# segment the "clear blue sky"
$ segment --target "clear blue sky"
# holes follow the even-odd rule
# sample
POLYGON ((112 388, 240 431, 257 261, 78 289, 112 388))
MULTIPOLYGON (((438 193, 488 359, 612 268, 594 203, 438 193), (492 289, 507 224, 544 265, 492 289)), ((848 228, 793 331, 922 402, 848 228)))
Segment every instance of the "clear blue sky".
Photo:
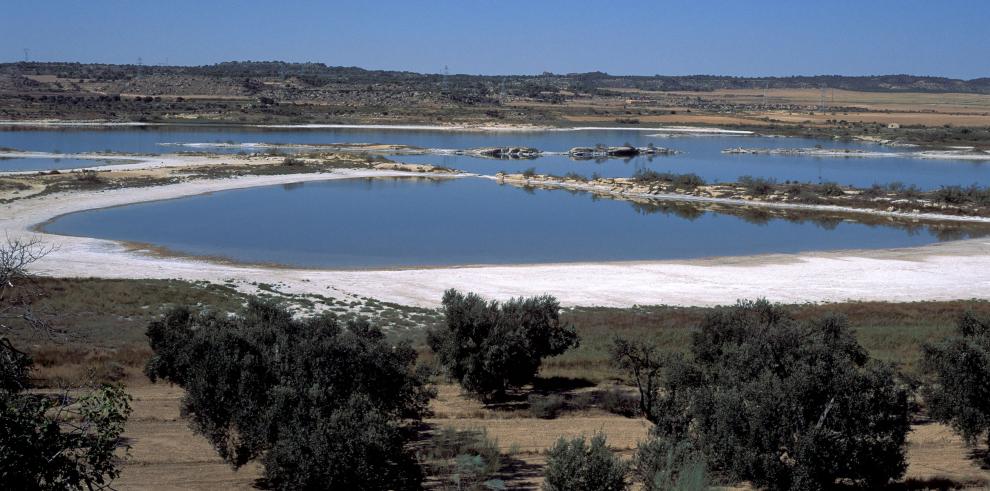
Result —
POLYGON ((452 73, 512 74, 601 70, 616 74, 718 74, 747 76, 837 74, 855 75, 897 73, 972 78, 990 76, 990 0, 839 0, 821 1, 777 0, 668 1, 626 0, 605 1, 509 0, 405 1, 112 0, 10 0, 0 10, 0 62, 23 60, 22 48, 30 48, 31 60, 134 63, 140 56, 146 64, 198 65, 233 60, 310 61, 367 68, 439 72, 448 64, 452 73))

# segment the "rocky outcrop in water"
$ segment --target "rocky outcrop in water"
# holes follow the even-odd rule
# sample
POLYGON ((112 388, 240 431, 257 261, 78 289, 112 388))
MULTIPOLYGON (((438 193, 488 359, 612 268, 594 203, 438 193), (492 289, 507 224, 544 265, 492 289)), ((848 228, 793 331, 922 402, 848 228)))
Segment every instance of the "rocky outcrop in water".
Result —
POLYGON ((505 160, 514 160, 535 159, 541 155, 540 150, 528 147, 485 147, 469 150, 462 152, 466 154, 481 157, 505 160))
POLYGON ((580 160, 606 158, 629 158, 641 155, 672 155, 678 153, 676 150, 650 145, 643 147, 634 147, 630 145, 617 146, 575 147, 568 151, 568 155, 572 158, 580 160))

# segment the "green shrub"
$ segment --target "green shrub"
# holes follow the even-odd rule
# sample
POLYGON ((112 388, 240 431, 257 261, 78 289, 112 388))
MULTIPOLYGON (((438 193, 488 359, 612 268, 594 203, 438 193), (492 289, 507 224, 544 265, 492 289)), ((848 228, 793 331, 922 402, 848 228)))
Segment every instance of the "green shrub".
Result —
POLYGON ((685 441, 677 442, 659 438, 653 438, 639 444, 633 460, 633 471, 646 491, 701 491, 709 489, 709 479, 703 455, 695 449, 690 443, 685 441))
POLYGON ((689 355, 661 355, 657 348, 643 343, 618 342, 614 354, 616 361, 637 379, 645 416, 654 423, 653 436, 667 440, 691 442, 712 468, 735 480, 746 480, 771 489, 823 489, 841 480, 877 488, 902 475, 905 469, 904 444, 909 425, 908 393, 891 367, 872 360, 853 337, 844 318, 831 316, 800 324, 778 306, 760 300, 711 311, 694 334, 689 355))
POLYGON ((662 181, 669 181, 670 175, 669 173, 662 173, 646 168, 637 168, 631 177, 634 182, 644 183, 662 181))
POLYGON ((818 190, 821 195, 830 197, 834 197, 843 196, 845 193, 841 186, 834 182, 826 182, 820 185, 818 190))
POLYGON ((566 405, 564 397, 558 394, 552 394, 544 396, 534 394, 530 394, 527 400, 529 407, 529 411, 532 417, 543 419, 552 419, 556 418, 566 405))
POLYGON ((529 178, 535 177, 537 174, 536 170, 533 166, 529 168, 525 169, 522 173, 523 176, 529 178))
POLYGON ((923 347, 923 359, 922 368, 929 380, 922 390, 929 413, 933 419, 950 425, 965 438, 968 443, 973 444, 982 436, 990 449, 990 319, 977 317, 968 313, 962 316, 957 324, 957 335, 923 347))
POLYGON ((458 486, 458 489, 502 489, 505 485, 495 477, 502 467, 502 458, 497 441, 488 437, 487 433, 483 428, 458 430, 450 427, 444 427, 437 431, 426 443, 420 453, 420 457, 430 471, 431 475, 446 483, 458 486))
POLYGON ((646 168, 637 168, 634 172, 631 178, 634 182, 642 183, 661 182, 668 182, 678 188, 692 189, 706 184, 705 180, 696 174, 692 173, 682 174, 677 174, 666 172, 659 172, 646 168))
POLYGON ((463 388, 485 400, 500 399, 509 388, 522 386, 533 381, 545 357, 558 355, 578 344, 577 336, 571 326, 561 325, 559 303, 551 296, 513 299, 505 303, 489 302, 474 294, 464 295, 454 290, 447 290, 442 301, 446 322, 442 328, 428 330, 427 341, 440 363, 463 388))
POLYGON ((359 319, 342 323, 332 316, 298 319, 279 305, 251 300, 245 311, 235 317, 213 313, 194 313, 187 308, 175 308, 146 330, 154 353, 145 370, 153 382, 159 378, 184 387, 183 411, 189 415, 193 429, 207 438, 223 459, 236 468, 260 458, 268 484, 278 489, 373 489, 417 487, 423 474, 407 445, 414 438, 413 425, 425 415, 432 392, 425 387, 424 376, 411 370, 417 354, 407 343, 389 343, 382 332, 359 319))
POLYGON ((620 389, 612 387, 602 392, 601 397, 601 408, 609 412, 627 417, 632 417, 640 415, 640 411, 639 398, 620 389))
POLYGON ((705 180, 696 174, 692 173, 688 173, 686 174, 679 174, 674 176, 673 183, 675 187, 680 188, 692 189, 706 184, 705 180))
POLYGON ((747 193, 753 196, 764 196, 772 193, 776 182, 774 179, 759 178, 755 178, 751 176, 743 176, 739 178, 739 184, 743 186, 746 189, 747 193))
POLYGON ((626 478, 629 466, 620 460, 606 444, 606 437, 600 432, 591 437, 590 444, 584 436, 571 439, 560 438, 549 451, 546 467, 543 491, 615 491, 628 489, 626 478))

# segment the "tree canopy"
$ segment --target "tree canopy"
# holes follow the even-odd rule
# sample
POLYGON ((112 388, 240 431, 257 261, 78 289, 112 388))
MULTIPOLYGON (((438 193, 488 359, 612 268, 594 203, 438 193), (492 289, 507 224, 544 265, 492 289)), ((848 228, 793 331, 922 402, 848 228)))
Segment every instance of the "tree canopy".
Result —
POLYGON ((436 354, 439 361, 465 389, 485 399, 497 398, 505 394, 506 390, 530 383, 539 371, 543 358, 560 354, 578 344, 578 338, 572 327, 562 324, 559 317, 560 306, 555 298, 547 295, 529 298, 517 298, 506 302, 488 301, 473 293, 465 295, 454 290, 447 290, 442 301, 445 325, 428 333, 428 344, 436 354))
POLYGON ((162 379, 178 384, 186 390, 183 406, 197 432, 205 436, 225 460, 236 467, 258 458, 263 463, 268 484, 280 489, 402 489, 417 487, 423 474, 406 445, 414 435, 411 424, 425 416, 432 393, 426 386, 424 376, 413 369, 417 353, 407 344, 388 343, 383 332, 364 321, 341 322, 332 316, 296 319, 284 307, 253 300, 242 314, 234 317, 210 313, 196 313, 187 308, 175 308, 146 330, 154 353, 145 371, 152 380, 162 379))
POLYGON ((905 469, 904 444, 909 425, 908 395, 891 367, 872 360, 852 335, 844 318, 831 316, 807 323, 797 323, 783 309, 764 300, 715 310, 707 316, 693 336, 689 355, 661 354, 656 349, 627 342, 618 343, 613 354, 617 362, 638 377, 647 418, 656 424, 653 436, 675 442, 684 441, 700 451, 709 466, 735 480, 747 480, 772 489, 822 489, 841 479, 876 487, 901 476, 905 469))
POLYGON ((967 312, 958 320, 957 335, 945 339, 937 343, 925 345, 923 349, 923 369, 930 380, 921 390, 931 418, 950 425, 962 435, 970 444, 974 444, 981 436, 986 438, 986 444, 990 446, 990 380, 990 319, 980 318, 967 312))

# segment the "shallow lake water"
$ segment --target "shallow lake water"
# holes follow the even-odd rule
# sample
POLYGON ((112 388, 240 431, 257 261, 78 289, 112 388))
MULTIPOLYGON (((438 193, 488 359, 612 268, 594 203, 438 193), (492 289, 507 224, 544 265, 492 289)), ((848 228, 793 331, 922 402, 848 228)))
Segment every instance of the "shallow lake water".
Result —
POLYGON ((219 257, 236 261, 322 268, 376 268, 422 266, 677 259, 856 248, 885 248, 923 245, 939 241, 940 236, 923 227, 911 229, 834 220, 823 222, 775 219, 750 220, 727 214, 644 206, 558 190, 534 190, 501 185, 484 178, 441 179, 406 178, 400 179, 347 179, 245 189, 75 213, 59 217, 44 227, 46 232, 103 238, 149 244, 182 254, 219 257))
POLYGON ((490 132, 380 129, 368 128, 276 129, 206 126, 150 126, 133 128, 0 129, 0 146, 24 150, 62 153, 107 151, 146 153, 169 153, 192 150, 232 153, 257 150, 226 147, 187 147, 162 144, 269 143, 318 144, 339 143, 381 143, 404 144, 427 148, 466 149, 489 146, 529 146, 545 151, 565 151, 576 146, 633 144, 640 147, 651 143, 681 151, 678 155, 633 158, 629 160, 575 161, 565 156, 547 156, 532 160, 515 161, 482 159, 466 156, 421 155, 417 156, 395 156, 394 160, 413 163, 431 163, 483 174, 494 174, 500 170, 518 172, 533 167, 537 172, 562 175, 572 171, 586 176, 629 177, 638 168, 648 168, 660 172, 695 173, 709 181, 734 181, 744 175, 813 183, 830 181, 862 187, 897 182, 932 190, 944 185, 990 185, 990 162, 885 157, 881 158, 851 158, 766 155, 727 155, 720 152, 731 147, 801 148, 819 145, 825 148, 891 151, 891 148, 871 144, 823 140, 722 135, 716 136, 657 136, 658 131, 618 130, 551 131, 512 131, 490 132))

